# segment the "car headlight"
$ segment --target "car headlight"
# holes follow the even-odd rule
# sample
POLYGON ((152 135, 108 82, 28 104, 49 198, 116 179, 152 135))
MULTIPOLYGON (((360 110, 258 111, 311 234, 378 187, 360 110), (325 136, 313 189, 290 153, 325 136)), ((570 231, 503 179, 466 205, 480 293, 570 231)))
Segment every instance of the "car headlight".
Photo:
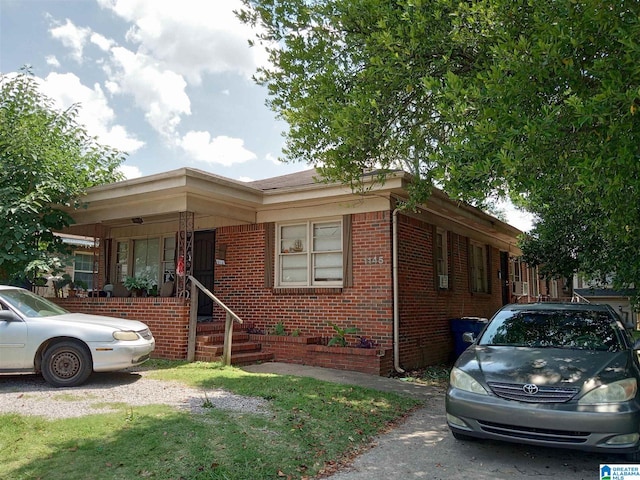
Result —
POLYGON ((600 386, 590 391, 581 398, 578 402, 580 404, 600 404, 625 402, 635 397, 637 390, 637 383, 635 378, 628 378, 623 380, 600 386))
POLYGON ((139 338, 138 334, 134 331, 117 331, 113 333, 113 335, 114 339, 122 341, 134 341, 139 339, 139 338))
POLYGON ((450 376, 450 386, 466 391, 479 394, 487 395, 487 392, 484 387, 471 376, 458 368, 454 367, 451 371, 450 376))

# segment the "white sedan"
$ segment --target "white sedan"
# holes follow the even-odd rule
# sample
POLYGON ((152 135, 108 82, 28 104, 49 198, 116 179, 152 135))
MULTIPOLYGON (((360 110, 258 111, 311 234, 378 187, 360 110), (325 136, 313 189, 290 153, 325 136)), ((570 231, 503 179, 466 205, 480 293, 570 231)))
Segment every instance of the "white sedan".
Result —
POLYGON ((25 289, 0 285, 0 374, 18 374, 41 373, 46 381, 54 387, 70 387, 79 385, 86 381, 93 371, 97 372, 114 371, 141 364, 147 360, 155 347, 155 341, 147 325, 139 321, 69 312, 52 302, 25 289))

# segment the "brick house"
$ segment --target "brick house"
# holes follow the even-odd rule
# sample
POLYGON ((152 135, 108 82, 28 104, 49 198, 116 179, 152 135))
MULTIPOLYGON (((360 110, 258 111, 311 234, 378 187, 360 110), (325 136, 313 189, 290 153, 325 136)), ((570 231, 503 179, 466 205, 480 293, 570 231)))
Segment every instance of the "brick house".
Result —
MULTIPOLYGON (((119 285, 127 275, 151 274, 164 296, 139 298, 94 295, 86 298, 60 300, 69 310, 93 312, 139 319, 148 322, 158 341, 157 355, 166 358, 187 358, 189 291, 182 274, 193 275, 245 322, 235 333, 246 335, 237 342, 253 341, 274 360, 357 370, 383 375, 399 370, 450 361, 453 349, 450 319, 468 316, 489 317, 505 303, 537 297, 534 274, 518 260, 517 237, 519 230, 471 206, 450 200, 438 189, 422 207, 411 212, 398 208, 406 198, 411 176, 402 172, 388 174, 383 185, 365 176, 366 194, 356 195, 344 185, 316 182, 314 170, 245 183, 187 167, 177 170, 94 188, 86 195, 87 208, 72 213, 77 223, 66 232, 99 239, 94 286, 119 285), (328 340, 336 335, 337 329, 357 328, 357 333, 344 336, 350 347, 327 346, 328 340), (534 280, 525 292, 520 282, 526 277, 534 280), (285 335, 269 335, 277 330, 285 335)), ((201 294, 198 306, 198 345, 195 358, 210 359, 220 354, 206 348, 224 313, 201 294)), ((232 354, 241 362, 241 347, 232 354)))

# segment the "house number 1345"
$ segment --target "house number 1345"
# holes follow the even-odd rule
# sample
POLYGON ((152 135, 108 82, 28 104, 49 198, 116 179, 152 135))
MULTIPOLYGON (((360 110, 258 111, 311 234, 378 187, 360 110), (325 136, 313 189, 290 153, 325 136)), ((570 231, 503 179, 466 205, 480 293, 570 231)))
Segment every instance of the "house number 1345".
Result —
POLYGON ((382 264, 384 263, 384 258, 381 256, 377 257, 365 257, 364 261, 365 265, 382 264))

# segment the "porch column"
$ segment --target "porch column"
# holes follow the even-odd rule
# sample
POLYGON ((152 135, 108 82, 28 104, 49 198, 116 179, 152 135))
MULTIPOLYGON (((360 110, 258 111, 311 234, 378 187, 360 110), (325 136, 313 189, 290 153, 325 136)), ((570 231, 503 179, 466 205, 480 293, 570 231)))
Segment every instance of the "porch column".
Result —
POLYGON ((190 292, 187 286, 188 278, 192 273, 193 238, 194 222, 194 212, 184 211, 186 212, 180 212, 179 221, 178 241, 177 250, 178 255, 176 261, 176 296, 184 298, 188 297, 190 292))

